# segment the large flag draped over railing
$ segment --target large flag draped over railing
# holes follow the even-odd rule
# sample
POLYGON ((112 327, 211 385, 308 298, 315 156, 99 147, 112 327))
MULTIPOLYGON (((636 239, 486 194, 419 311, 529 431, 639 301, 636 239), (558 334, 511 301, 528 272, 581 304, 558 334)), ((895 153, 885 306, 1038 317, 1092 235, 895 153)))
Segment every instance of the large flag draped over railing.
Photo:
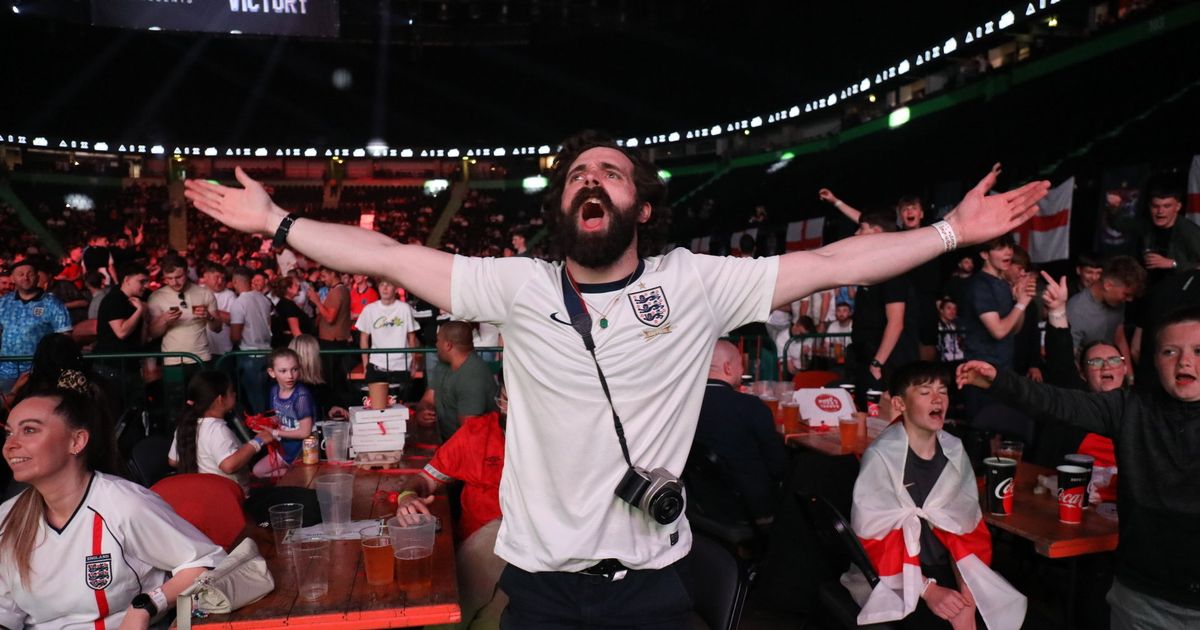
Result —
POLYGON ((1033 263, 1042 263, 1069 258, 1069 241, 1070 221, 1075 181, 1075 177, 1070 177, 1061 184, 1051 189, 1045 197, 1038 204, 1038 213, 1015 231, 1018 243, 1027 250, 1033 263))
POLYGON ((786 239, 786 251, 799 251, 816 249, 822 246, 823 238, 824 218, 819 217, 807 220, 789 223, 787 228, 786 239))

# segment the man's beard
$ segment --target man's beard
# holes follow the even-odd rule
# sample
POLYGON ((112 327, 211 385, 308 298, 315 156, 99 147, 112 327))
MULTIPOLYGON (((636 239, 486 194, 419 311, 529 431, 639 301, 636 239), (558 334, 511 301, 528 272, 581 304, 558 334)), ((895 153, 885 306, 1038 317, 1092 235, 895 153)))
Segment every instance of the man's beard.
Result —
POLYGON ((636 201, 628 208, 615 208, 605 190, 599 187, 581 189, 572 201, 569 212, 560 216, 555 237, 565 256, 586 268, 603 269, 612 266, 629 247, 637 232, 636 201), (579 216, 585 202, 592 199, 603 206, 609 217, 608 229, 602 233, 586 233, 579 230, 579 216))

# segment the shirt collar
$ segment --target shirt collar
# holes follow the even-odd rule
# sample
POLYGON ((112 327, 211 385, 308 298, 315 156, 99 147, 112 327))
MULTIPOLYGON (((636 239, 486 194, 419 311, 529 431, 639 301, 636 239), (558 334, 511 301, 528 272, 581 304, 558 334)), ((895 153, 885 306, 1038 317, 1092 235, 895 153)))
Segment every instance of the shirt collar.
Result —
POLYGON ((28 299, 25 299, 20 296, 20 292, 16 290, 13 291, 13 294, 19 302, 26 303, 26 304, 38 301, 45 295, 45 291, 39 288, 35 292, 34 296, 28 299))

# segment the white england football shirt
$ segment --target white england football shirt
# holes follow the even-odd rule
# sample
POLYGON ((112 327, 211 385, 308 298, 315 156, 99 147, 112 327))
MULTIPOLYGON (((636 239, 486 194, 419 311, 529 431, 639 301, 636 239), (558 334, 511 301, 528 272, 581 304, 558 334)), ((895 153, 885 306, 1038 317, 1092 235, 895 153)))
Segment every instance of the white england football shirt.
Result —
MULTIPOLYGON (((43 519, 35 535, 38 539, 33 551, 31 584, 27 590, 21 583, 15 562, 6 559, 0 566, 0 625, 10 628, 43 629, 94 630, 96 618, 103 616, 106 628, 118 628, 133 597, 162 585, 169 573, 195 567, 213 567, 225 557, 225 552, 176 514, 158 495, 131 482, 96 472, 78 509, 60 532, 50 527, 43 519)), ((0 520, 6 517, 15 502, 15 498, 0 505, 0 520)))
MULTIPOLYGON (((661 568, 685 556, 692 538, 685 518, 664 527, 613 494, 626 469, 611 415, 593 363, 564 306, 560 265, 522 257, 500 259, 455 257, 452 279, 452 311, 463 319, 498 322, 505 340, 505 377, 509 399, 506 454, 500 494, 503 519, 495 551, 500 557, 526 571, 578 571, 606 558, 615 558, 633 569, 661 568)), ((584 299, 591 304, 596 353, 623 424, 633 464, 648 470, 659 467, 681 475, 691 445, 715 340, 731 329, 769 316, 779 260, 703 256, 678 248, 667 255, 646 259, 643 273, 625 287, 625 281, 584 287, 584 299), (602 328, 598 311, 616 299, 607 313, 608 327, 602 328)))

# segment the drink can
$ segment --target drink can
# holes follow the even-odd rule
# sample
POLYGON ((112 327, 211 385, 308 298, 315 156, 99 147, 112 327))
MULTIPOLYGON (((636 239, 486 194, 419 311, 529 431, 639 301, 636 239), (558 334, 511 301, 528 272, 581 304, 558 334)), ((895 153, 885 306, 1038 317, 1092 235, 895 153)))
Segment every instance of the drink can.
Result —
POLYGON ((867 414, 871 417, 879 417, 879 405, 882 395, 882 391, 879 390, 869 389, 866 394, 867 406, 867 414))
POLYGON ((1058 475, 1058 495, 1059 517, 1060 522, 1068 524, 1079 524, 1082 520, 1083 501, 1086 494, 1087 481, 1090 475, 1088 470, 1080 466, 1063 464, 1057 467, 1058 475))
POLYGON ((983 460, 985 468, 985 476, 986 508, 992 515, 1007 516, 1013 514, 1013 500, 1015 475, 1017 463, 1013 458, 991 457, 983 460))
POLYGON ((320 457, 317 438, 313 435, 303 438, 302 447, 302 460, 304 464, 319 464, 320 457))
POLYGON ((1062 462, 1067 465, 1076 466, 1086 469, 1088 477, 1083 495, 1083 501, 1082 506, 1085 510, 1090 507, 1090 494, 1092 490, 1092 476, 1095 458, 1093 456, 1079 453, 1065 455, 1062 462))

